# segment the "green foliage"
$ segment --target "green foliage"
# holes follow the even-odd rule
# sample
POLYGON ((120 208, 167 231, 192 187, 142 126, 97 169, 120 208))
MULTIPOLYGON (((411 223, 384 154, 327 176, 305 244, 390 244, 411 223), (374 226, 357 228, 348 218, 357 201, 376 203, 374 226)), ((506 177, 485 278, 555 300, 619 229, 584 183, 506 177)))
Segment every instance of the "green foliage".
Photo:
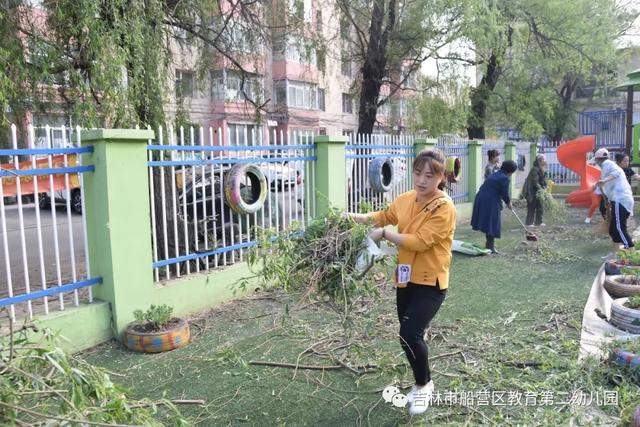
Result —
POLYGON ((459 83, 461 77, 453 74, 449 79, 437 84, 424 80, 423 85, 432 87, 425 89, 421 96, 412 98, 409 102, 409 110, 408 121, 410 129, 415 132, 426 131, 427 136, 434 137, 448 133, 461 133, 465 126, 465 121, 468 114, 468 87, 459 83))
POLYGON ((305 296, 315 294, 329 302, 337 310, 342 311, 347 318, 351 306, 359 295, 376 295, 377 291, 372 280, 367 276, 361 279, 355 270, 356 261, 360 253, 365 247, 364 240, 371 226, 356 224, 351 220, 342 218, 338 211, 331 211, 326 217, 312 220, 304 230, 299 224, 283 233, 278 233, 272 229, 260 229, 258 243, 249 253, 248 262, 249 266, 262 280, 266 287, 279 287, 288 292, 303 292, 305 296))
POLYGON ((616 253, 616 257, 619 263, 626 265, 636 266, 640 266, 640 251, 635 249, 629 249, 625 250, 621 250, 616 253))
POLYGON ((627 305, 631 308, 636 309, 640 309, 640 294, 637 294, 630 297, 629 298, 627 305))
POLYGON ((494 2, 470 1, 466 16, 465 34, 474 45, 476 54, 474 61, 478 63, 482 78, 472 94, 472 109, 468 119, 468 125, 480 127, 492 124, 518 128, 526 138, 535 138, 545 132, 553 141, 572 136, 570 129, 575 119, 573 96, 580 85, 614 85, 618 61, 616 50, 618 40, 637 16, 637 11, 614 0, 580 0, 569 2, 561 0, 499 0, 494 2))
POLYGON ((23 330, 15 335, 11 334, 8 348, 3 348, 0 381, 0 423, 4 425, 32 425, 37 422, 47 422, 51 425, 84 425, 90 422, 160 426, 168 422, 174 425, 186 425, 187 423, 170 401, 165 400, 153 401, 132 399, 126 390, 114 384, 106 371, 65 353, 57 344, 57 338, 46 331, 40 343, 27 338, 27 330, 23 330), (162 422, 158 419, 161 415, 166 419, 162 422), (161 414, 159 407, 165 407, 161 414))
POLYGON ((154 330, 160 330, 172 319, 173 308, 164 304, 159 306, 151 305, 149 309, 145 311, 139 310, 134 310, 134 316, 137 321, 149 325, 154 330))
POLYGON ((554 199, 550 192, 545 189, 541 189, 537 192, 536 196, 541 203, 542 204, 545 215, 554 220, 565 220, 567 217, 567 210, 566 206, 562 203, 554 199))

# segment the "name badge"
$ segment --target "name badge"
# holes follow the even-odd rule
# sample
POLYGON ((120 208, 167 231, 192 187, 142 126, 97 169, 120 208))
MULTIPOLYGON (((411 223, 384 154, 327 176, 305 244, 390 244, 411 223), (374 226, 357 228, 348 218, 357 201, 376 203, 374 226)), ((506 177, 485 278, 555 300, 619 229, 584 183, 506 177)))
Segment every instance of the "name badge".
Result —
POLYGON ((411 277, 411 265, 405 264, 399 264, 396 269, 396 282, 399 284, 405 284, 409 282, 411 277))

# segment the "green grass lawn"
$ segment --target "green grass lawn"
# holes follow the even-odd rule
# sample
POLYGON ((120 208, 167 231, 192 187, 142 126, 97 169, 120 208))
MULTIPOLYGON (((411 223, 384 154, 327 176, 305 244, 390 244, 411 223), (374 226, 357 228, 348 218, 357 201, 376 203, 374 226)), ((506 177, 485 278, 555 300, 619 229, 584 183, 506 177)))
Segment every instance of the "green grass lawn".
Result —
MULTIPOLYGON (((503 255, 474 258, 455 254, 449 291, 443 306, 427 332, 434 382, 442 397, 472 395, 475 401, 433 406, 422 418, 410 420, 404 410, 383 401, 381 390, 390 383, 403 388, 411 385, 412 375, 398 341, 394 291, 380 272, 382 292, 379 300, 361 302, 349 326, 341 324, 340 317, 320 302, 302 302, 276 291, 258 293, 202 314, 192 319, 193 342, 185 348, 159 355, 134 354, 111 342, 84 353, 83 358, 118 374, 113 380, 129 388, 136 397, 206 400, 206 406, 182 406, 180 411, 197 425, 388 425, 407 424, 446 425, 483 424, 518 425, 619 424, 640 401, 638 387, 628 373, 595 359, 578 365, 579 335, 582 313, 593 279, 611 245, 607 237, 594 233, 595 226, 582 225, 584 211, 571 211, 562 223, 547 220, 548 227, 535 230, 541 239, 537 247, 524 246, 522 232, 505 210, 502 239, 496 242, 503 255), (304 365, 349 366, 360 372, 344 368, 326 371, 250 365, 249 361, 270 361, 304 365), (601 396, 606 389, 618 391, 618 405, 598 405, 596 391, 601 396), (490 405, 493 398, 487 391, 516 399, 520 396, 520 405, 490 405), (593 394, 593 402, 567 403, 575 390, 593 394)), ((483 245, 483 236, 470 230, 468 223, 461 223, 455 237, 483 245)))

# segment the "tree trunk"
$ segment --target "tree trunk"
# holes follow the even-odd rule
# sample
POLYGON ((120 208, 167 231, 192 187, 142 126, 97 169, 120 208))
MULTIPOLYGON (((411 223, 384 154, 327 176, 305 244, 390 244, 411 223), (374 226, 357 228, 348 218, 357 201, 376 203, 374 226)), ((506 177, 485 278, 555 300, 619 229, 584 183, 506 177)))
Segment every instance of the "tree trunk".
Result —
POLYGON ((360 94, 358 115, 359 119, 358 134, 371 134, 376 121, 378 99, 387 64, 387 51, 390 33, 394 30, 396 23, 396 0, 389 0, 387 7, 387 22, 383 31, 383 24, 385 12, 385 4, 383 0, 374 0, 367 50, 364 62, 362 66, 362 83, 360 94))
POLYGON ((471 91, 471 112, 468 117, 467 122, 467 132, 470 139, 485 139, 485 128, 487 105, 492 92, 494 89, 501 73, 501 68, 497 54, 492 52, 487 65, 487 69, 479 85, 471 91))
POLYGON ((566 75, 563 81, 563 85, 559 93, 560 98, 560 102, 557 108, 553 123, 554 125, 553 129, 548 130, 548 135, 551 141, 558 143, 562 141, 565 136, 568 125, 571 118, 572 100, 573 95, 577 86, 577 80, 566 75))

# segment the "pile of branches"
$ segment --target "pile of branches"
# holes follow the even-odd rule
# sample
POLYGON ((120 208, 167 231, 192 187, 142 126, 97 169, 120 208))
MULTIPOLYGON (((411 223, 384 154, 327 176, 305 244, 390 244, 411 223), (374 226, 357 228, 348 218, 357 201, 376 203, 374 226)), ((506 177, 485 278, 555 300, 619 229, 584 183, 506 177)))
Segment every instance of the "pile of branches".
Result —
POLYGON ((568 213, 566 206, 554 199, 551 193, 545 189, 541 189, 537 192, 536 196, 542 205, 545 215, 554 220, 566 220, 568 213))
POLYGON ((292 293, 302 292, 301 301, 313 294, 326 301, 335 309, 347 316, 354 302, 360 297, 377 296, 379 291, 371 274, 363 275, 355 269, 357 258, 365 247, 365 239, 372 226, 353 223, 351 219, 342 218, 338 211, 333 210, 324 218, 312 220, 304 230, 298 225, 284 233, 276 234, 275 230, 260 230, 257 244, 249 254, 248 263, 253 272, 260 278, 266 287, 280 286, 284 291, 292 293))
POLYGON ((158 407, 166 408, 162 416, 170 417, 166 421, 176 424, 187 424, 171 401, 165 400, 158 401, 132 400, 123 389, 113 383, 105 370, 68 355, 56 345, 57 337, 45 331, 41 341, 36 342, 28 337, 38 332, 34 326, 26 326, 14 335, 12 330, 10 336, 4 338, 0 347, 0 425, 7 425, 148 425, 164 425, 158 418, 158 407))

